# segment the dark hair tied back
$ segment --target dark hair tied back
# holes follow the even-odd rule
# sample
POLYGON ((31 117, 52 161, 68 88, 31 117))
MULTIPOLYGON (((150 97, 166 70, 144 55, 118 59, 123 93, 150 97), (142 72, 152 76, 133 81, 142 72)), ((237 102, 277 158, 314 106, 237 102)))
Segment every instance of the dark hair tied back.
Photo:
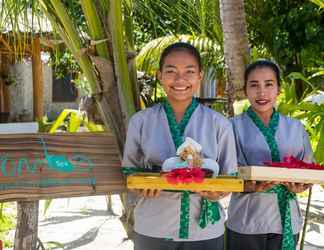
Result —
POLYGON ((280 70, 278 66, 273 62, 269 60, 264 59, 260 59, 248 65, 245 70, 244 77, 244 90, 246 90, 247 82, 249 75, 255 70, 259 68, 268 68, 272 70, 275 74, 278 85, 280 88, 280 70))
POLYGON ((195 47, 188 43, 182 42, 176 42, 166 47, 163 51, 160 58, 159 64, 159 68, 161 71, 166 57, 173 52, 184 51, 192 55, 197 61, 199 68, 200 71, 202 67, 201 63, 201 59, 200 55, 198 51, 195 47))

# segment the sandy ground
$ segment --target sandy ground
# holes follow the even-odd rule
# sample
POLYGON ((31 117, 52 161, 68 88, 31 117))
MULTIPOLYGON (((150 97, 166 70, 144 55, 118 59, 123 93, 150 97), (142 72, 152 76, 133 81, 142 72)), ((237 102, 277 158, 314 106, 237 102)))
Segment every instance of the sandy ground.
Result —
MULTIPOLYGON (((42 201, 40 207, 41 212, 39 220, 39 237, 47 249, 61 249, 68 250, 72 249, 79 250, 133 250, 133 242, 125 240, 126 236, 125 231, 119 219, 121 212, 121 204, 118 196, 113 196, 113 210, 115 214, 108 213, 106 200, 104 196, 92 196, 92 197, 61 199, 54 199, 45 217, 43 213, 44 202, 42 201)), ((310 211, 310 218, 307 229, 306 242, 304 250, 313 250, 324 249, 324 191, 316 186, 313 194, 311 210, 310 211)), ((301 209, 304 211, 307 203, 307 198, 300 198, 301 209)), ((10 232, 12 238, 14 232, 10 232)))

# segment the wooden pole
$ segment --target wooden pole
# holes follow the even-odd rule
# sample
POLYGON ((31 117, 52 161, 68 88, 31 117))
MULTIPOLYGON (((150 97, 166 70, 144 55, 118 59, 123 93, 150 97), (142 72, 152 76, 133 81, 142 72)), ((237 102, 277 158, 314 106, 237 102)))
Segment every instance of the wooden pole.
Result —
POLYGON ((39 203, 38 201, 24 202, 17 202, 17 224, 15 233, 15 237, 14 250, 35 250, 36 248, 38 233, 37 234, 38 228, 38 211, 39 203))
MULTIPOLYGON (((9 86, 6 85, 4 81, 4 79, 1 80, 3 80, 2 82, 3 86, 2 87, 3 101, 2 105, 3 103, 3 112, 10 112, 10 97, 9 86)), ((11 62, 9 55, 3 54, 1 56, 1 60, 0 71, 2 75, 2 76, 10 74, 9 73, 9 66, 11 62)))
POLYGON ((312 187, 310 187, 308 193, 308 199, 305 215, 303 228, 301 237, 300 250, 303 250, 304 248, 305 239, 307 226, 308 221, 309 217, 309 213, 311 204, 312 194, 312 187))
MULTIPOLYGON (((33 201, 29 202, 17 202, 17 224, 15 233, 14 250, 35 250, 37 241, 38 233, 38 217, 39 201, 33 201)), ((32 52, 33 93, 34 119, 40 119, 43 115, 43 79, 42 68, 41 55, 40 40, 38 36, 33 39, 32 52)))
POLYGON ((44 113, 44 104, 43 106, 44 100, 44 96, 43 91, 44 93, 43 74, 42 69, 41 54, 40 39, 38 36, 33 39, 32 60, 33 82, 33 99, 34 119, 41 119, 44 113))
POLYGON ((9 86, 7 86, 6 81, 6 77, 8 76, 9 72, 9 62, 8 55, 0 54, 0 104, 1 120, 0 122, 6 122, 9 117, 10 107, 10 99, 9 86))
MULTIPOLYGON (((4 83, 3 74, 4 76, 3 67, 3 55, 0 54, 0 112, 4 112, 4 83)), ((0 43, 0 47, 1 49, 1 45, 0 43)))

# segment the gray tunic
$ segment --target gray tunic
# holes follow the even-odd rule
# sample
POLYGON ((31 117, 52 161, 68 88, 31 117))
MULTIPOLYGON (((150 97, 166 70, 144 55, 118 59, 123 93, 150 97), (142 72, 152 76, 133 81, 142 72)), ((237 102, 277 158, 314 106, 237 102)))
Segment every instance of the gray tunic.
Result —
MULTIPOLYGON (((229 207, 229 215, 227 226, 233 231, 244 234, 253 234, 282 233, 281 219, 279 209, 277 202, 277 195, 273 193, 237 193, 232 195, 229 207)), ((271 152, 261 132, 245 112, 232 120, 233 127, 235 135, 239 166, 256 165, 264 165, 263 161, 271 161, 271 152)), ((301 160, 312 161, 312 151, 308 136, 302 124, 297 120, 280 115, 278 128, 275 136, 282 161, 284 156, 291 155, 301 160)), ((292 226, 294 234, 298 233, 301 229, 302 225, 302 216, 297 201, 291 200, 290 202, 292 226)))
MULTIPOLYGON (((129 124, 122 165, 129 167, 135 166, 140 167, 161 166, 164 161, 169 158, 176 155, 176 149, 172 139, 166 115, 161 104, 157 104, 151 108, 148 108, 135 114, 131 119, 129 124)), ((202 105, 198 106, 192 115, 184 132, 184 137, 189 136, 202 145, 202 157, 216 160, 220 166, 220 174, 226 174, 237 172, 237 163, 234 136, 230 122, 220 114, 202 105)), ((178 238, 180 223, 180 207, 181 193, 168 192, 162 191, 159 197, 155 198, 139 198, 135 208, 135 224, 134 229, 137 233, 152 237, 172 239, 176 241, 185 241, 178 238)), ((224 232, 224 212, 222 207, 220 212, 222 218, 213 225, 209 224, 206 228, 201 229, 198 224, 201 197, 197 194, 190 194, 190 208, 189 241, 204 240, 215 238, 221 236, 224 232)))

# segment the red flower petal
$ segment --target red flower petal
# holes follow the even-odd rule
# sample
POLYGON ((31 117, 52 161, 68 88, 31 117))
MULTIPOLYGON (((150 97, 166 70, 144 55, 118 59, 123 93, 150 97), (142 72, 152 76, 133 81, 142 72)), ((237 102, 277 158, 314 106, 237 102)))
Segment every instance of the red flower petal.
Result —
POLYGON ((307 163, 294 157, 290 155, 291 156, 285 156, 283 162, 264 162, 266 165, 276 167, 291 168, 304 169, 323 170, 324 170, 324 166, 314 163, 307 163))
POLYGON ((203 182, 205 175, 204 171, 202 169, 198 168, 181 168, 179 169, 175 169, 168 173, 166 176, 167 181, 172 184, 183 183, 190 183, 194 182, 199 183, 203 182))

